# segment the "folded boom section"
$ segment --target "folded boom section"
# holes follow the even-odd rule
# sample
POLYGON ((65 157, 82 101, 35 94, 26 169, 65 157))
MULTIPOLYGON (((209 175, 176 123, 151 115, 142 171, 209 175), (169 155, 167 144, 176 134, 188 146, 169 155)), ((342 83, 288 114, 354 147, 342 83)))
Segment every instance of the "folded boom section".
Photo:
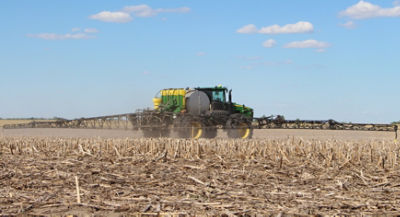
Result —
POLYGON ((353 123, 339 122, 332 120, 285 120, 282 116, 278 116, 274 117, 272 116, 260 118, 255 118, 255 127, 262 129, 309 129, 332 130, 347 130, 370 131, 397 131, 398 126, 394 124, 384 124, 362 123, 353 123))

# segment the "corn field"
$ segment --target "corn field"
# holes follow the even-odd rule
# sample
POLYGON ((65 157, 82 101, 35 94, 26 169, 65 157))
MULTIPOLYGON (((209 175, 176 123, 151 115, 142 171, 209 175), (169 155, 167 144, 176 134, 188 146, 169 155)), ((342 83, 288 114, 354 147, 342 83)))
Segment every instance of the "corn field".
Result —
POLYGON ((79 216, 90 214, 105 215, 114 214, 142 216, 184 216, 213 215, 239 216, 274 215, 392 215, 400 212, 400 146, 396 141, 385 139, 355 140, 339 139, 303 139, 299 137, 290 137, 283 139, 255 139, 249 140, 209 139, 190 140, 166 138, 155 139, 133 138, 72 138, 50 137, 7 137, 0 137, 0 215, 62 215, 69 214, 79 216))

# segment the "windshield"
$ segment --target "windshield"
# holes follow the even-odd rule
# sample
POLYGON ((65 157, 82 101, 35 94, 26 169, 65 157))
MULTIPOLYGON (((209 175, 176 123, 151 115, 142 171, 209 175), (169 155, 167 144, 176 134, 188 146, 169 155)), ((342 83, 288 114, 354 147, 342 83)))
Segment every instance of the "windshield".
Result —
POLYGON ((212 93, 212 97, 213 101, 216 101, 225 102, 225 91, 221 90, 222 91, 213 91, 212 93))

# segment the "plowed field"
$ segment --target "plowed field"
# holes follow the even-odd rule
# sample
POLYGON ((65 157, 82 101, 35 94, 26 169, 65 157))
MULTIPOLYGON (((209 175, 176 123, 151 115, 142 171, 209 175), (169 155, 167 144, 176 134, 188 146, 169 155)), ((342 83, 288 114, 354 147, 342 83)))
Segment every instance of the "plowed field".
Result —
POLYGON ((400 213, 400 167, 399 162, 400 146, 393 138, 393 133, 336 131, 279 130, 255 131, 255 139, 245 141, 222 138, 193 140, 171 139, 142 139, 139 134, 123 131, 75 130, 45 129, 28 129, 26 130, 3 130, 0 136, 0 215, 70 215, 85 216, 91 214, 103 216, 135 215, 154 216, 160 215, 171 216, 228 215, 226 216, 283 215, 392 215, 400 213))

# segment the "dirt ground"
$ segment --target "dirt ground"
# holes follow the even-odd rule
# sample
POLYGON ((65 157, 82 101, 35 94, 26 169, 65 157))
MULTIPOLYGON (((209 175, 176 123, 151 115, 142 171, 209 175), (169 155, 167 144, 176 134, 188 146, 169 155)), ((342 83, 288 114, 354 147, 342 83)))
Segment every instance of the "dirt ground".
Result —
MULTIPOLYGON (((282 139, 290 137, 309 139, 339 139, 354 140, 361 141, 359 140, 394 139, 395 135, 393 132, 354 131, 332 130, 318 130, 296 129, 255 129, 253 136, 254 139, 282 139)), ((98 137, 105 138, 141 138, 142 134, 138 131, 126 130, 111 130, 89 129, 57 129, 53 128, 45 129, 47 128, 27 129, 4 129, 0 128, 0 136, 22 136, 33 137, 31 136, 40 137, 62 137, 75 138, 73 137, 90 138, 98 137)), ((219 138, 227 138, 226 133, 221 130, 217 133, 219 138)))
POLYGON ((383 132, 322 131, 302 130, 257 130, 254 135, 255 139, 246 141, 225 139, 199 140, 165 139, 143 139, 140 134, 128 131, 106 130, 46 129, 22 129, 18 130, 3 130, 0 135, 0 215, 79 216, 234 216, 254 216, 365 215, 369 216, 396 215, 400 213, 400 184, 399 145, 393 139, 393 133, 383 132))

